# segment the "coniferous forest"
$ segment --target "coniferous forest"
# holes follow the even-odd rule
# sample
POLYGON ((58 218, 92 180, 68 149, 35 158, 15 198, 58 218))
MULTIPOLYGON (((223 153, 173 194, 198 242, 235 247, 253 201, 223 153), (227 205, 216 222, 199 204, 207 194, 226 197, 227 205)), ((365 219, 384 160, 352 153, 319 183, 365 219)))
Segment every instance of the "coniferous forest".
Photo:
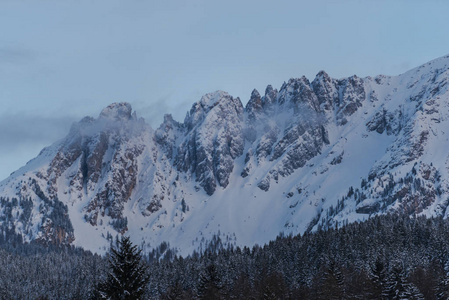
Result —
MULTIPOLYGON (((294 236, 281 236, 267 245, 249 248, 229 247, 225 248, 219 238, 214 238, 203 253, 194 253, 188 257, 178 257, 165 245, 157 249, 149 256, 142 255, 145 274, 146 289, 143 293, 142 299, 449 299, 449 221, 441 218, 412 218, 405 216, 387 215, 374 217, 362 223, 353 223, 340 228, 294 236)), ((98 290, 111 274, 111 255, 102 257, 77 248, 42 245, 36 243, 25 244, 12 233, 3 231, 0 240, 0 294, 2 299, 94 299, 99 297, 98 290)))

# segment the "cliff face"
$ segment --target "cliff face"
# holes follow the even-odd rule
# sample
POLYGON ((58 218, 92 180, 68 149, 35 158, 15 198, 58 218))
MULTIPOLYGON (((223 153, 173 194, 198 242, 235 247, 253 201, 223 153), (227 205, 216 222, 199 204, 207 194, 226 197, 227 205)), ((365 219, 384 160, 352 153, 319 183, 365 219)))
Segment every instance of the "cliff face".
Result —
POLYGON ((39 155, 0 184, 1 209, 0 218, 1 225, 21 234, 26 241, 36 239, 57 243, 72 243, 96 251, 103 251, 112 235, 125 232, 144 247, 154 246, 163 241, 168 241, 183 253, 200 248, 203 240, 218 232, 230 243, 245 245, 266 242, 282 231, 296 233, 367 218, 371 214, 399 211, 411 214, 446 215, 449 196, 449 144, 447 131, 449 119, 449 57, 443 57, 396 77, 379 76, 375 77, 334 79, 322 70, 311 83, 307 78, 291 79, 278 90, 268 85, 263 96, 257 90, 253 91, 245 107, 240 100, 220 91, 206 95, 193 105, 182 124, 167 114, 159 128, 153 130, 133 113, 128 103, 114 103, 103 110, 97 119, 88 117, 75 124, 65 138, 42 151, 39 155))

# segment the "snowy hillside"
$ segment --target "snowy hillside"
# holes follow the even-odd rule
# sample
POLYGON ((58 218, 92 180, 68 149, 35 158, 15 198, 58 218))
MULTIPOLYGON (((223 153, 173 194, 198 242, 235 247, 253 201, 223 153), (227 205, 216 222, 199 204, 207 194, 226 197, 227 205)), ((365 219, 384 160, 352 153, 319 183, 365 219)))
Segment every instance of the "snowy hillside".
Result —
POLYGON ((394 77, 382 76, 362 78, 355 76, 335 80, 321 70, 311 83, 307 78, 290 79, 278 90, 268 85, 263 96, 254 89, 246 106, 225 92, 219 91, 204 96, 194 104, 181 124, 168 115, 155 131, 134 113, 128 103, 114 103, 103 110, 97 118, 86 117, 73 126, 65 138, 42 150, 39 155, 0 184, 0 219, 2 229, 14 230, 27 241, 38 239, 45 242, 74 244, 102 254, 108 247, 110 239, 120 233, 129 234, 134 242, 149 249, 165 241, 185 255, 200 247, 215 234, 219 234, 223 241, 238 245, 263 244, 282 232, 298 233, 367 218, 371 215, 394 211, 431 216, 448 214, 449 195, 449 55, 394 77))

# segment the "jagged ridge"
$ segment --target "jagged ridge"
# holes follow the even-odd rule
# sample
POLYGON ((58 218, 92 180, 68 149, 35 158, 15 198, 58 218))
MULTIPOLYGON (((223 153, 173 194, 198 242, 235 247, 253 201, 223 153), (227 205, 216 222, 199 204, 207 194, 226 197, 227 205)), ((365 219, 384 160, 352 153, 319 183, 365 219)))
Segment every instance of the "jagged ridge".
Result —
POLYGON ((153 130, 133 113, 128 103, 114 103, 103 110, 97 119, 87 117, 73 125, 67 137, 43 150, 40 155, 0 184, 0 194, 4 197, 0 219, 4 225, 23 235, 25 240, 40 239, 47 242, 72 243, 101 252, 113 234, 129 232, 141 246, 168 241, 185 253, 198 248, 202 242, 198 237, 208 237, 220 231, 230 243, 247 244, 264 242, 281 231, 296 233, 349 221, 366 219, 369 215, 398 210, 411 214, 445 215, 448 204, 448 155, 443 149, 448 149, 449 144, 445 130, 449 114, 448 73, 449 57, 443 57, 396 77, 379 76, 375 77, 334 79, 322 70, 311 83, 307 78, 290 79, 278 90, 268 85, 263 96, 255 89, 245 107, 240 100, 220 91, 203 96, 189 111, 182 124, 167 114, 158 130, 153 130))

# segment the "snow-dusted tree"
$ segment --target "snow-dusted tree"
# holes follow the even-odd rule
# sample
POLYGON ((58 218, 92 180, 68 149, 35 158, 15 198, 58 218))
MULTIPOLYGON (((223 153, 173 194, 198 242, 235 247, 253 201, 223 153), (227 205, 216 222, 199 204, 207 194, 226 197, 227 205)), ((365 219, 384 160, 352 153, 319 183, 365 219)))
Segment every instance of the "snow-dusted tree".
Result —
POLYGON ((397 264, 392 268, 391 273, 387 281, 386 286, 386 290, 382 295, 387 299, 397 300, 404 299, 410 300, 412 299, 423 300, 424 298, 420 291, 416 288, 417 287, 408 281, 405 275, 405 270, 402 265, 397 264))
POLYGON ((149 279, 146 266, 142 261, 141 250, 137 250, 137 246, 133 245, 128 237, 122 237, 117 248, 111 248, 109 261, 110 269, 106 280, 99 285, 99 296, 103 299, 120 300, 143 299, 149 279))
POLYGON ((372 283, 371 290, 370 292, 374 295, 380 296, 386 289, 387 273, 387 272, 384 255, 379 255, 376 259, 376 260, 370 267, 370 275, 372 283))
POLYGON ((323 299, 341 299, 345 298, 345 287, 343 275, 340 268, 334 260, 330 260, 328 264, 323 269, 323 276, 321 284, 319 293, 323 299))
MULTIPOLYGON (((449 267, 449 261, 446 261, 441 275, 440 276, 439 281, 437 285, 435 293, 436 293, 436 299, 440 300, 445 299, 449 299, 449 271, 448 273, 449 267)), ((444 254, 446 254, 446 251, 443 251, 444 254)))
POLYGON ((449 298, 449 280, 447 276, 445 274, 440 280, 440 282, 439 282, 435 292, 436 294, 436 299, 440 300, 447 299, 449 298))
POLYGON ((208 265, 200 275, 198 290, 198 298, 201 299, 214 300, 223 298, 222 291, 223 288, 220 277, 217 270, 217 267, 213 264, 208 265))

